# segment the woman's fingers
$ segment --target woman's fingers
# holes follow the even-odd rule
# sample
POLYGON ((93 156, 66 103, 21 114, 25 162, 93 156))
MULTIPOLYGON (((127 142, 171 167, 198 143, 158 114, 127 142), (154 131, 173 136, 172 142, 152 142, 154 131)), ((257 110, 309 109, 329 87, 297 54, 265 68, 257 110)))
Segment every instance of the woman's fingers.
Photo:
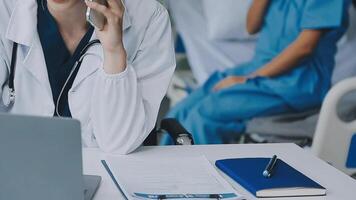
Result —
POLYGON ((98 3, 96 2, 88 1, 86 0, 86 3, 88 7, 102 14, 106 17, 108 21, 113 19, 114 17, 115 19, 115 16, 111 10, 106 6, 98 3))
POLYGON ((97 35, 102 45, 104 52, 105 57, 104 62, 104 70, 108 73, 119 73, 125 70, 126 64, 127 54, 123 42, 123 15, 124 9, 120 9, 123 7, 121 0, 107 0, 107 5, 102 5, 98 3, 94 2, 90 2, 87 0, 86 1, 87 6, 97 12, 104 15, 106 19, 106 22, 102 30, 96 30, 97 35))
POLYGON ((217 91, 221 89, 221 85, 220 87, 221 83, 218 83, 218 84, 214 86, 213 91, 217 91))
POLYGON ((215 86, 213 89, 213 91, 217 91, 223 89, 225 86, 226 88, 226 86, 229 81, 229 79, 225 79, 221 81, 217 84, 215 86))
POLYGON ((232 77, 228 77, 224 79, 214 86, 213 91, 216 91, 230 87, 234 85, 239 84, 245 83, 247 79, 245 78, 247 77, 231 76, 232 77))
POLYGON ((122 1, 123 0, 107 0, 108 4, 111 9, 111 11, 117 15, 122 16, 124 12, 125 9, 123 4, 122 1))

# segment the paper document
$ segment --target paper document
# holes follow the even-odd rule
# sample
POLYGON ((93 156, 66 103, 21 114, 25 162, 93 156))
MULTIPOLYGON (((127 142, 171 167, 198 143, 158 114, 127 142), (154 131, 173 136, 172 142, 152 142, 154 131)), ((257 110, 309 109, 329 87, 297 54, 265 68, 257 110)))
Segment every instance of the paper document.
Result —
POLYGON ((128 199, 242 199, 242 196, 237 193, 218 173, 215 169, 205 157, 170 158, 151 159, 147 159, 127 157, 114 157, 116 158, 106 160, 107 167, 111 170, 113 177, 117 182, 121 189, 128 199))

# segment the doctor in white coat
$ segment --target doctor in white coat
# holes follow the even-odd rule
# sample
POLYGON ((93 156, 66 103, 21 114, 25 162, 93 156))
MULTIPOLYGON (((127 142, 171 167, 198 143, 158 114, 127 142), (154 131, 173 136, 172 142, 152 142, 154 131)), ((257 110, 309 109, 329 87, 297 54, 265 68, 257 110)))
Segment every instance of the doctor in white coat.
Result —
MULTIPOLYGON (((100 147, 103 151, 124 154, 130 153, 139 147, 154 127, 160 104, 165 94, 175 67, 175 59, 170 22, 167 12, 159 3, 153 0, 128 0, 121 2, 121 0, 108 0, 109 6, 105 7, 80 0, 43 0, 41 6, 46 3, 46 9, 54 20, 60 36, 71 56, 69 60, 74 57, 85 37, 89 33, 89 40, 100 39, 101 45, 90 47, 67 93, 67 98, 61 101, 67 102, 72 117, 81 121, 82 127, 82 139, 84 147, 100 147), (90 34, 90 29, 85 17, 85 13, 87 6, 104 14, 108 20, 103 30, 96 30, 90 34)), ((37 0, 0 0, 0 97, 0 111, 10 113, 43 116, 56 116, 56 105, 54 98, 53 76, 59 82, 63 82, 63 78, 49 73, 50 66, 46 63, 51 63, 47 58, 45 50, 48 45, 42 42, 38 29, 39 4, 37 0), (12 50, 14 43, 18 44, 14 85, 16 96, 13 105, 4 106, 8 93, 8 88, 12 50)))

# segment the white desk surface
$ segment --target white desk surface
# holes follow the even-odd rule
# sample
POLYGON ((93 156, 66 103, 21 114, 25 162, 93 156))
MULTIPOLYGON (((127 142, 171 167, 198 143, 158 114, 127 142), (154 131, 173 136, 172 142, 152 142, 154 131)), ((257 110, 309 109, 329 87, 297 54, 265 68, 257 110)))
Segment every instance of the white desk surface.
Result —
MULTIPOLYGON (((286 162, 322 185, 327 188, 327 196, 323 197, 284 198, 279 198, 275 200, 297 199, 312 200, 356 200, 356 181, 314 156, 309 152, 293 144, 260 144, 256 145, 224 145, 202 146, 185 146, 157 147, 143 147, 136 152, 127 156, 136 157, 143 157, 149 159, 155 157, 171 157, 173 156, 180 157, 195 155, 205 155, 213 164, 215 160, 229 158, 258 157, 270 157, 275 154, 286 162)), ((84 149, 83 153, 84 167, 84 174, 101 175, 103 180, 94 200, 117 200, 124 199, 102 166, 100 161, 108 155, 102 153, 97 149, 84 149)), ((234 187, 237 191, 245 196, 248 200, 257 199, 240 186, 236 184, 229 178, 223 175, 234 187)))

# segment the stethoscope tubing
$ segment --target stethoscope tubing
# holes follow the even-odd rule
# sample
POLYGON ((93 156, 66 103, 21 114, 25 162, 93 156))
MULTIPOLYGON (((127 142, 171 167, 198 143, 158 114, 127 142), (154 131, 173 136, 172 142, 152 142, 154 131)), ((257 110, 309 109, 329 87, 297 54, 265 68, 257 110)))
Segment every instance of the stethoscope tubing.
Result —
MULTIPOLYGON (((81 50, 79 59, 76 61, 62 88, 59 96, 57 100, 56 105, 55 111, 58 117, 62 117, 60 114, 59 109, 59 105, 64 92, 66 87, 68 84, 74 73, 81 65, 85 57, 89 55, 96 55, 93 53, 87 53, 88 49, 92 47, 97 45, 101 45, 100 40, 95 39, 91 41, 81 50)), ((3 102, 7 108, 9 108, 14 104, 16 95, 14 82, 15 76, 17 57, 18 44, 14 43, 12 51, 12 55, 10 65, 10 70, 8 82, 7 87, 8 85, 8 98, 7 102, 3 101, 3 102)))
POLYGON ((12 89, 14 93, 14 83, 15 71, 17 59, 18 44, 16 43, 14 43, 12 51, 12 56, 10 66, 9 82, 8 85, 9 89, 12 89))
POLYGON ((92 53, 87 53, 90 47, 101 44, 99 40, 92 40, 94 41, 90 41, 83 49, 80 53, 80 57, 78 61, 75 62, 75 64, 72 69, 63 86, 61 89, 61 91, 57 100, 56 103, 55 111, 58 117, 62 117, 59 111, 59 106, 62 96, 69 81, 72 77, 77 68, 80 67, 85 57, 89 55, 96 55, 92 53))

